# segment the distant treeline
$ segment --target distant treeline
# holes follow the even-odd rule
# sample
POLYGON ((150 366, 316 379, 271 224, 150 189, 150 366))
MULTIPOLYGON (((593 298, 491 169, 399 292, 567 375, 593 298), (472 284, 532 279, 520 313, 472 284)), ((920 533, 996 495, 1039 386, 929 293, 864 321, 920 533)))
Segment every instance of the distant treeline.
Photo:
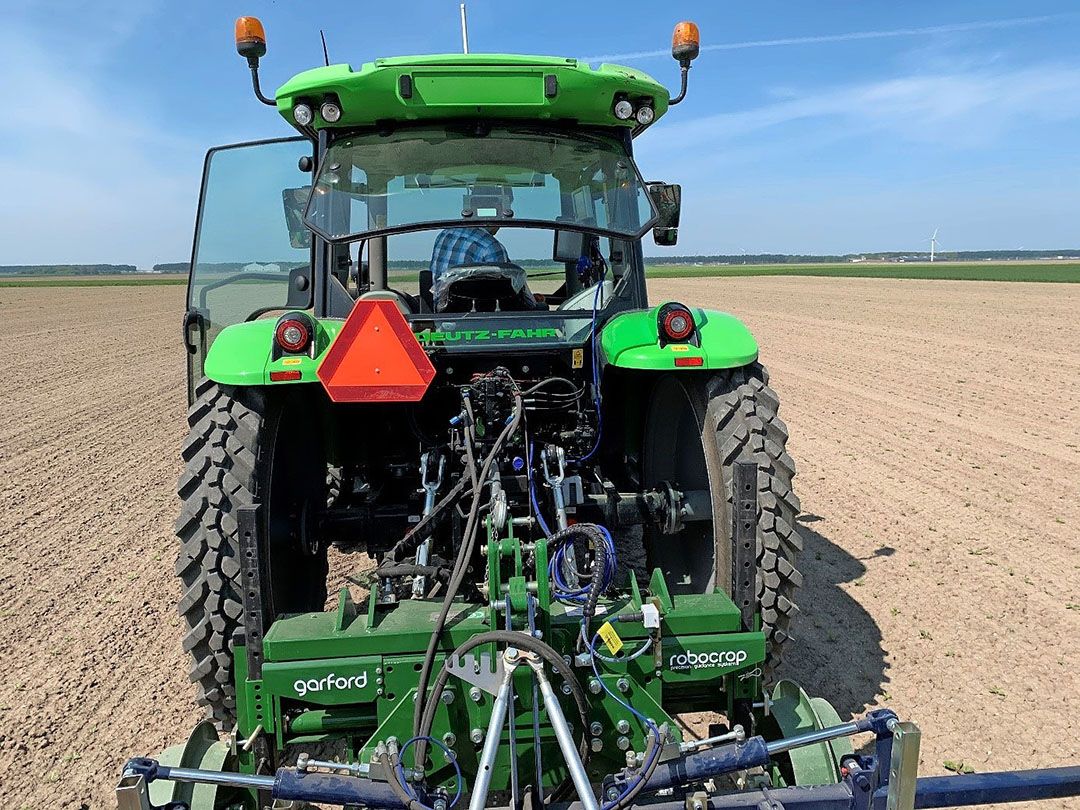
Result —
MULTIPOLYGON (((653 266, 664 265, 717 264, 738 265, 827 264, 834 264, 855 261, 924 261, 929 259, 928 252, 885 251, 836 255, 779 254, 737 254, 713 255, 647 256, 646 263, 653 266)), ((61 265, 18 265, 0 266, 0 276, 80 276, 133 274, 138 272, 137 266, 126 264, 65 264, 61 265)), ((1080 258, 1080 248, 1052 250, 1018 250, 944 251, 936 253, 935 258, 942 261, 1025 260, 1068 258, 1080 258)), ((153 272, 161 274, 188 274, 189 261, 153 264, 153 272)), ((393 260, 388 263, 391 269, 422 269, 429 265, 428 260, 393 260)), ((552 263, 549 258, 517 259, 522 267, 546 267, 552 263)), ((214 270, 221 272, 237 272, 249 263, 215 263, 214 270)), ((259 264, 277 264, 283 269, 297 265, 294 259, 280 262, 259 262, 259 264)))
MULTIPOLYGON (((650 265, 722 264, 770 265, 785 264, 837 264, 856 260, 871 261, 929 261, 929 252, 885 251, 881 252, 853 253, 840 255, 767 254, 696 255, 688 256, 646 256, 646 263, 650 265)), ((1080 248, 1053 250, 997 250, 975 251, 937 251, 934 259, 943 261, 1020 260, 1067 258, 1080 258, 1080 248)))
POLYGON ((86 265, 22 265, 0 266, 0 275, 33 275, 37 276, 54 275, 58 276, 81 275, 111 275, 129 273, 136 273, 137 267, 133 265, 99 264, 86 265))

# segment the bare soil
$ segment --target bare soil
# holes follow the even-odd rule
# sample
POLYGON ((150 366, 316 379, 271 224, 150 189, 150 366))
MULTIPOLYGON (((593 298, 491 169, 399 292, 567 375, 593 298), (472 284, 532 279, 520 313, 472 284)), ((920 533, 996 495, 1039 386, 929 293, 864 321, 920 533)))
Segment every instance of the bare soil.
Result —
MULTIPOLYGON (((924 728, 922 774, 941 774, 947 759, 982 770, 1074 764, 1080 761, 1080 676, 1080 285, 768 277, 655 282, 653 299, 673 298, 738 313, 758 336, 790 429, 803 511, 805 589, 786 673, 834 702, 843 717, 886 704, 924 728)), ((183 289, 167 287, 0 289, 0 354, 5 362, 0 427, 0 794, 8 807, 108 807, 122 760, 176 743, 198 719, 175 611, 173 518, 179 447, 184 433, 184 355, 178 339, 183 289)), ((1080 808, 1075 799, 1046 806, 1080 808)))

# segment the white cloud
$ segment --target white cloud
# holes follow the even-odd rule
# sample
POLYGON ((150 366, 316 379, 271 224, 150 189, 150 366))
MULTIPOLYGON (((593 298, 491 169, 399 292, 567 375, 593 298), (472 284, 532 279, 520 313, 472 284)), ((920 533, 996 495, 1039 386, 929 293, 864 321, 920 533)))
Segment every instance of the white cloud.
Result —
MULTIPOLYGON (((663 136, 643 139, 641 151, 657 155, 703 150, 719 156, 729 147, 753 143, 760 156, 781 151, 790 156, 805 145, 804 136, 817 145, 822 139, 807 134, 807 126, 817 125, 828 141, 884 135, 903 142, 929 143, 958 149, 992 145, 1015 126, 1080 119, 1080 66, 1045 65, 1008 71, 984 71, 931 75, 912 75, 809 92, 747 110, 721 113, 665 128, 663 136), (762 145, 762 139, 773 132, 788 135, 781 142, 762 145), (801 126, 798 137, 790 133, 795 124, 801 126)), ((785 87, 785 96, 794 92, 785 87)))
MULTIPOLYGON (((836 34, 708 44, 702 46, 701 51, 721 51, 819 44, 828 44, 877 39, 961 33, 982 30, 1005 29, 1060 21, 1078 17, 1075 13, 1059 14, 1000 19, 922 27, 840 33, 836 34)), ((670 56, 670 50, 651 50, 582 57, 583 62, 617 62, 670 56)))

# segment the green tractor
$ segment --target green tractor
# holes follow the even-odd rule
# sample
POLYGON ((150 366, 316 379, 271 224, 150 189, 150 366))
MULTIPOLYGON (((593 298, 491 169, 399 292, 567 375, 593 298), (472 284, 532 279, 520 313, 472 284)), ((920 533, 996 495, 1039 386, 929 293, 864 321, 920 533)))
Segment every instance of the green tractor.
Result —
MULTIPOLYGON (((884 710, 848 723, 790 682, 770 683, 796 611, 799 506, 778 403, 749 330, 733 316, 672 301, 648 303, 642 238, 676 244, 681 187, 645 180, 633 159, 633 143, 686 94, 688 70, 699 49, 696 25, 679 23, 672 44, 682 75, 678 96, 636 69, 560 58, 469 54, 395 58, 308 70, 264 97, 257 69, 266 47, 260 22, 241 17, 236 34, 259 100, 274 106, 299 136, 212 149, 205 159, 183 333, 188 352, 190 433, 183 447, 178 572, 192 680, 210 719, 158 760, 132 759, 117 790, 121 807, 217 808, 312 802, 402 810, 539 806, 573 800, 586 810, 621 810, 647 800, 668 808, 781 807, 780 798, 807 807, 912 807, 918 731, 884 710), (349 578, 362 587, 327 595, 329 549, 369 554, 349 578), (679 723, 680 714, 715 712, 702 740, 679 723), (877 747, 856 756, 845 737, 874 732, 877 747)), ((953 782, 935 800, 958 802, 953 782)))

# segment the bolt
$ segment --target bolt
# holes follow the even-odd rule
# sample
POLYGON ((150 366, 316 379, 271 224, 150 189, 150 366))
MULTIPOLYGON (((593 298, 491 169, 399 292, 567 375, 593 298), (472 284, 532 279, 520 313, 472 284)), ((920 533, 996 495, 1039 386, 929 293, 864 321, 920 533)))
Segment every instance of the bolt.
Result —
POLYGON ((376 667, 375 671, 376 675, 381 675, 382 673, 382 667, 376 667))
POLYGON ((481 689, 476 686, 470 687, 469 693, 470 699, 477 703, 481 701, 483 693, 481 689))
POLYGON ((591 678, 588 685, 588 688, 591 694, 597 695, 600 694, 603 689, 601 682, 596 678, 591 678))
POLYGON ((505 652, 505 657, 507 661, 516 661, 520 654, 518 648, 509 647, 505 652))
POLYGON ((624 677, 620 677, 616 684, 618 691, 625 693, 629 691, 630 684, 628 679, 624 677))
POLYGON ((447 810, 448 804, 446 800, 442 798, 437 798, 433 804, 433 810, 447 810))
POLYGON ((635 767, 637 763, 636 760, 636 753, 631 749, 626 751, 626 767, 631 768, 635 767))
POLYGON ((699 799, 693 799, 691 805, 692 810, 704 810, 704 806, 703 802, 699 799))
POLYGON ((624 719, 620 719, 616 724, 616 730, 619 734, 624 735, 628 734, 630 727, 629 723, 624 719))
POLYGON ((382 677, 377 677, 376 680, 376 684, 378 685, 382 685, 384 681, 382 677))
POLYGON ((603 741, 600 737, 596 737, 591 740, 591 750, 596 753, 602 752, 603 747, 603 741))
POLYGON ((625 751, 629 749, 630 743, 629 738, 625 736, 620 736, 617 740, 617 746, 620 750, 625 751))
POLYGON ((609 787, 606 792, 605 797, 608 802, 613 801, 617 799, 619 795, 618 789, 614 787, 609 787))
POLYGON ((573 661, 572 657, 569 655, 564 655, 563 658, 564 663, 568 666, 572 665, 573 661))
POLYGON ((378 688, 376 693, 379 697, 383 696, 384 692, 384 691, 381 687, 379 688, 378 688))
POLYGON ((447 732, 442 737, 443 744, 447 746, 448 748, 452 748, 456 743, 456 737, 453 733, 447 732))
POLYGON ((454 695, 453 691, 449 689, 445 689, 441 694, 441 699, 443 703, 447 705, 451 704, 454 700, 454 695))
POLYGON ((475 744, 480 744, 484 739, 485 734, 483 730, 477 727, 472 729, 470 733, 470 737, 471 741, 475 744))
POLYGON ((566 681, 562 685, 561 690, 564 695, 568 696, 572 694, 572 690, 570 685, 566 681))
POLYGON ((603 732, 603 725, 597 721, 593 721, 590 726, 590 731, 593 736, 600 736, 603 732))

